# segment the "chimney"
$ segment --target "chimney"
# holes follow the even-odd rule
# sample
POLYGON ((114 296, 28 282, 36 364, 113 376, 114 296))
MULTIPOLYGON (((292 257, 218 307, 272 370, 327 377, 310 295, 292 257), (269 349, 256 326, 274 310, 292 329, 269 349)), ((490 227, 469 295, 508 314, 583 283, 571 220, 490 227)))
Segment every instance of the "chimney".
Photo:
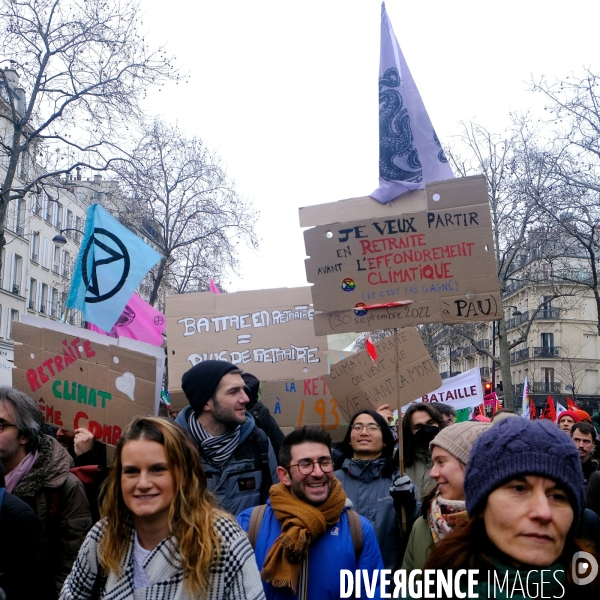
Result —
POLYGON ((94 176, 94 183, 99 183, 102 179, 102 175, 98 174, 97 174, 95 175, 94 176))
POLYGON ((77 167, 76 170, 77 173, 76 178, 77 181, 81 181, 81 168, 79 167, 77 167))
POLYGON ((10 69, 4 69, 4 73, 9 86, 11 89, 15 89, 19 83, 19 77, 16 70, 10 69))

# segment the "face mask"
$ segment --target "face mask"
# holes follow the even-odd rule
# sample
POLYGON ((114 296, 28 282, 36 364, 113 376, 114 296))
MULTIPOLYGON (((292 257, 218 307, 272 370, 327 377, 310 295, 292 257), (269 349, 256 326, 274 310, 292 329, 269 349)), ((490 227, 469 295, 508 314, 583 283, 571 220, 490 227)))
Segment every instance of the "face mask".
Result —
POLYGON ((428 447, 429 444, 435 437, 439 432, 439 427, 431 425, 423 425, 415 434, 416 444, 420 447, 428 447))

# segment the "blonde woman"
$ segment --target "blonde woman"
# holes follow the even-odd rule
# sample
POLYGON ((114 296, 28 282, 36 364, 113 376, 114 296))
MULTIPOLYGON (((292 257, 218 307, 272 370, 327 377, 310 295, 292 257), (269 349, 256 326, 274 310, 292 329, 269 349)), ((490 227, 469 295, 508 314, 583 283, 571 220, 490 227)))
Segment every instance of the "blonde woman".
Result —
POLYGON ((196 448, 185 432, 169 420, 158 418, 137 418, 128 426, 118 444, 115 459, 108 477, 105 497, 101 509, 102 519, 91 530, 81 548, 76 562, 62 589, 60 600, 112 600, 166 598, 171 600, 206 599, 231 599, 252 600, 264 598, 263 589, 252 549, 245 534, 229 515, 216 509, 206 489, 206 482, 196 448))

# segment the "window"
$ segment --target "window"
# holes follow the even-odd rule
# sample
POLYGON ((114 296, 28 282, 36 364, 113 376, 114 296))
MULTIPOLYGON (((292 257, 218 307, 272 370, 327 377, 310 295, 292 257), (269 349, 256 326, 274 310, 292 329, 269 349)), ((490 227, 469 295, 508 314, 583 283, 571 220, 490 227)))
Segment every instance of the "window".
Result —
POLYGON ((554 348, 554 334, 552 333, 542 333, 541 336, 541 344, 543 348, 554 348))
POLYGON ((50 289, 50 300, 48 304, 48 309, 47 314, 53 317, 57 317, 57 302, 58 294, 56 288, 52 287, 50 289))
POLYGON ((43 283, 42 282, 41 287, 40 306, 39 311, 40 313, 45 314, 47 313, 48 287, 47 284, 43 283))
POLYGON ((82 220, 79 216, 75 216, 75 229, 78 230, 73 232, 74 236, 73 236, 75 241, 79 243, 80 235, 79 231, 83 231, 82 230, 82 220))
POLYGON ((7 339, 12 339, 12 325, 14 321, 18 321, 19 319, 19 314, 18 310, 12 309, 10 311, 10 319, 8 325, 7 335, 7 339))
POLYGON ((22 199, 17 199, 15 206, 15 231, 19 236, 23 236, 24 230, 24 217, 25 201, 22 199))
POLYGON ((55 219, 54 223, 56 227, 60 230, 61 228, 61 222, 60 220, 63 213, 63 205, 59 203, 57 203, 57 207, 55 213, 55 219))
POLYGON ((31 239, 31 261, 35 263, 39 263, 40 241, 40 237, 39 232, 33 232, 31 239))
POLYGON ((69 252, 63 249, 61 255, 61 275, 65 278, 69 278, 70 274, 70 268, 71 258, 69 252))
POLYGON ((54 245, 53 248, 52 270, 54 274, 59 274, 60 256, 61 255, 60 248, 56 245, 54 245))
POLYGON ((65 226, 67 229, 67 231, 65 231, 65 235, 72 238, 74 232, 69 230, 73 228, 73 215, 72 211, 67 209, 66 214, 66 222, 65 226))
POLYGON ((30 278, 29 288, 28 307, 31 310, 35 310, 35 302, 37 294, 37 282, 35 278, 30 278))
POLYGON ((22 271, 22 258, 18 255, 15 254, 13 261, 13 269, 11 286, 11 290, 13 294, 19 295, 20 291, 22 271))
POLYGON ((542 375, 544 379, 544 382, 546 386, 546 391, 552 391, 551 388, 554 384, 554 368, 542 368, 542 375))
POLYGON ((53 206, 54 201, 53 200, 48 194, 45 195, 44 204, 44 217, 47 222, 51 223, 52 221, 52 212, 54 207, 53 206))

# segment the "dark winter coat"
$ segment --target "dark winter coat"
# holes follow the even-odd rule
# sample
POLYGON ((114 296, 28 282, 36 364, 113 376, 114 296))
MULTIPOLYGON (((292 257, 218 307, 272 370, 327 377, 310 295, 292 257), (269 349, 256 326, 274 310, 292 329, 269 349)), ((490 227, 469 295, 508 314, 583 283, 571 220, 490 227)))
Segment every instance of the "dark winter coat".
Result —
MULTIPOLYGON (((38 520, 33 510, 24 502, 12 494, 5 492, 0 512, 0 588, 5 592, 7 600, 54 600, 56 596, 55 586, 49 567, 45 540, 38 520), (32 565, 35 565, 35 576, 32 576, 32 565)), ((0 488, 4 488, 4 477, 0 475, 0 488)))
POLYGON ((48 555, 57 590, 59 592, 75 561, 80 547, 92 525, 90 508, 82 483, 69 471, 70 461, 67 451, 52 437, 44 435, 38 451, 39 455, 31 470, 16 486, 13 493, 29 505, 35 511, 47 541, 48 555))
MULTIPOLYGON (((335 472, 336 478, 340 481, 347 496, 352 502, 354 510, 369 520, 374 528, 382 556, 385 568, 394 570, 400 568, 405 545, 402 541, 402 536, 399 519, 390 492, 390 487, 398 474, 398 470, 390 477, 383 477, 381 473, 387 459, 383 457, 370 461, 366 464, 349 458, 345 459, 341 469, 335 472)), ((418 516, 418 511, 413 515, 407 515, 411 525, 418 516)))

